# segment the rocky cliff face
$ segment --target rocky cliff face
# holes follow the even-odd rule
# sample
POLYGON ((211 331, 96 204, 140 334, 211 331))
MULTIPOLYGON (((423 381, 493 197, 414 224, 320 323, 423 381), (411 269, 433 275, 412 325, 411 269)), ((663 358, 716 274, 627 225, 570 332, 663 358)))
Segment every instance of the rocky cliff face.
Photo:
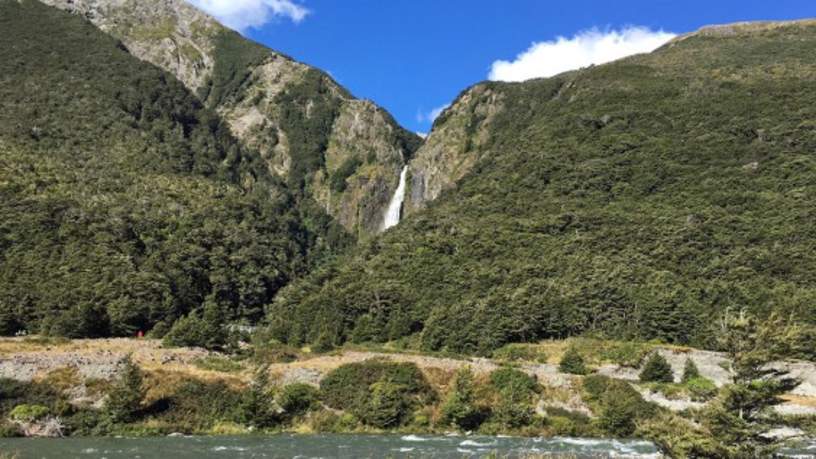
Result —
POLYGON ((484 148, 490 139, 490 127, 496 115, 504 108, 502 95, 490 83, 483 83, 475 86, 464 92, 436 121, 432 132, 410 163, 411 180, 405 207, 406 213, 413 213, 426 207, 429 202, 435 200, 442 192, 455 186, 458 181, 470 171, 482 154, 486 154, 484 148))
POLYGON ((349 231, 362 237, 378 232, 390 196, 397 187, 399 171, 421 142, 419 138, 398 126, 388 114, 370 102, 356 99, 324 73, 247 40, 219 24, 216 20, 181 0, 40 0, 49 5, 81 14, 101 29, 119 39, 132 54, 173 74, 227 121, 236 137, 261 153, 271 171, 285 179, 293 187, 302 189, 305 196, 314 199, 349 231))

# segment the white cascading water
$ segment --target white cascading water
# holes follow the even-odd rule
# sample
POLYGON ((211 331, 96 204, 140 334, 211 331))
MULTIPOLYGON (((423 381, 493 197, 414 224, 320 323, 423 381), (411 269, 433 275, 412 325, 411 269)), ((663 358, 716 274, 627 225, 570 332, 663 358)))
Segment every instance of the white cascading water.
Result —
POLYGON ((398 224, 401 217, 402 206, 404 201, 408 166, 406 165, 402 170, 400 176, 399 184, 388 206, 384 219, 383 230, 386 230, 398 224))

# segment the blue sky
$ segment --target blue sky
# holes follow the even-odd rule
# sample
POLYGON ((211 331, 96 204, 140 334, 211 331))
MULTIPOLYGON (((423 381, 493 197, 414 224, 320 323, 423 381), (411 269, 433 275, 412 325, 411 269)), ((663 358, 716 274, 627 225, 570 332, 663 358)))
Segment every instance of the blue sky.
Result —
POLYGON ((389 110, 401 124, 414 131, 427 133, 432 121, 431 111, 451 101, 466 87, 490 77, 494 61, 508 61, 503 71, 491 75, 499 79, 522 79, 532 75, 553 73, 571 66, 582 66, 582 59, 598 60, 649 48, 670 36, 658 32, 685 33, 705 25, 738 21, 795 19, 816 16, 816 0, 634 0, 628 1, 458 0, 190 0, 249 37, 294 58, 327 71, 357 97, 370 99, 389 110), (595 27, 597 34, 582 34, 579 40, 562 42, 559 46, 543 45, 531 50, 534 44, 553 41, 560 36, 569 39, 595 27), (532 51, 520 63, 516 58, 527 50, 532 51), (610 38, 608 32, 624 32, 610 38))

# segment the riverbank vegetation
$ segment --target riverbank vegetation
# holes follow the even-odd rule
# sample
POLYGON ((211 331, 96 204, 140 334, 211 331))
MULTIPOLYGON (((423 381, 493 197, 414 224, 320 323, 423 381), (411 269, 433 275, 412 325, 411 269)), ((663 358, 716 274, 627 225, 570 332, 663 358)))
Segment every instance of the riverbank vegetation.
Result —
MULTIPOLYGON (((0 415, 3 435, 21 435, 47 420, 57 426, 62 435, 167 435, 173 433, 224 435, 281 432, 373 433, 380 432, 425 433, 469 432, 490 435, 611 437, 651 439, 676 457, 739 457, 748 449, 772 451, 779 441, 764 434, 785 424, 808 432, 816 426, 812 416, 786 417, 770 410, 798 383, 767 364, 781 357, 789 330, 782 320, 760 323, 750 316, 739 314, 723 318, 721 342, 727 348, 732 378, 719 388, 687 357, 681 371, 661 362, 660 346, 653 344, 574 340, 543 343, 556 363, 536 361, 540 353, 523 353, 531 357, 483 361, 382 352, 364 360, 345 362, 341 350, 318 355, 299 348, 275 353, 251 349, 232 355, 214 355, 190 360, 187 367, 146 366, 139 369, 130 358, 121 362, 113 381, 84 381, 75 370, 53 371, 43 378, 27 382, 0 380, 0 415), (582 349, 617 349, 625 345, 630 349, 645 349, 639 360, 626 353, 615 357, 620 361, 640 361, 630 367, 619 366, 589 354, 584 357, 582 349), (683 410, 670 409, 644 396, 660 392, 672 399, 696 401, 683 410), (556 371, 558 360, 575 361, 577 357, 587 362, 582 375, 556 371), (599 368, 607 366, 632 369, 636 376, 628 381, 597 372, 599 368), (321 379, 292 379, 285 374, 310 375, 306 368, 322 368, 321 379), (77 402, 76 395, 79 388, 93 397, 77 402), (638 382, 637 374, 655 375, 638 382), (273 354, 290 363, 280 363, 273 354)), ((268 349, 286 346, 266 341, 268 349)))

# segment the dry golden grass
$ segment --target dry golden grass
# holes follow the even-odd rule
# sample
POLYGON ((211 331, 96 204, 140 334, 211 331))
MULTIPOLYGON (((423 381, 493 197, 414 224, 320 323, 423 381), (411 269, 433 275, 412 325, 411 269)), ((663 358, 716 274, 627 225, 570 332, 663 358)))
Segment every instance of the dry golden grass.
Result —
POLYGON ((193 379, 209 382, 224 381, 231 389, 242 390, 245 388, 247 383, 246 379, 237 376, 214 372, 200 370, 196 371, 169 369, 164 368, 145 372, 144 385, 146 390, 145 401, 148 405, 160 399, 168 397, 175 393, 180 386, 193 379))
POLYGON ((67 391, 77 386, 82 383, 82 379, 76 367, 65 367, 50 371, 43 377, 34 379, 37 381, 45 383, 61 391, 67 391))

